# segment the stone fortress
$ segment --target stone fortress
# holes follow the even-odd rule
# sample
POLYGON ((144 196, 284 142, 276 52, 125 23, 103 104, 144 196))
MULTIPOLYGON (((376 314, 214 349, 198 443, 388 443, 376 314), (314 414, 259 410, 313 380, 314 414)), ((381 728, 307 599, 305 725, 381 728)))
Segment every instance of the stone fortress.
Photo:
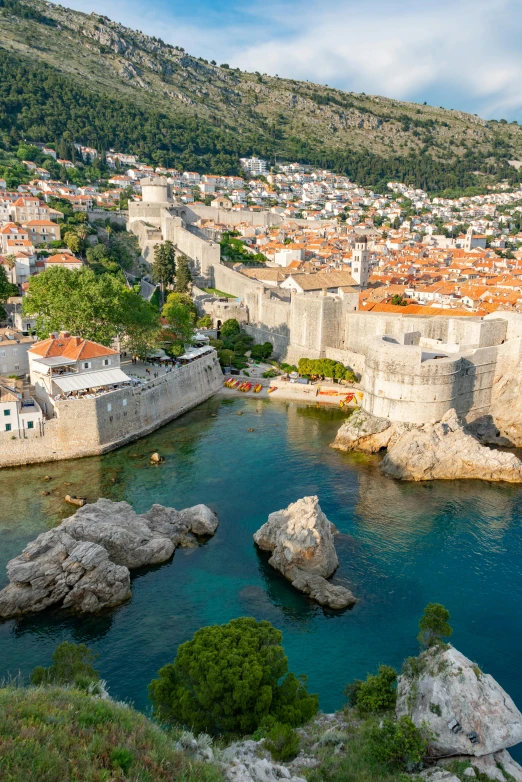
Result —
POLYGON ((219 320, 236 317, 257 342, 272 341, 276 357, 295 364, 301 357, 335 359, 349 366, 362 378, 363 408, 370 415, 398 422, 421 424, 437 422, 452 408, 469 422, 487 417, 505 379, 517 373, 522 353, 522 314, 499 312, 482 318, 473 316, 439 316, 357 312, 359 291, 368 284, 369 252, 364 236, 355 245, 352 256, 353 290, 329 288, 318 293, 300 293, 267 286, 220 262, 220 248, 211 231, 198 224, 203 218, 231 226, 242 224, 270 226, 282 225, 283 219, 279 214, 244 210, 225 210, 217 206, 187 205, 175 202, 167 178, 155 177, 142 181, 143 202, 130 202, 128 229, 138 236, 144 258, 151 261, 154 244, 168 239, 192 261, 197 286, 225 291, 238 298, 222 302, 213 301, 211 296, 195 297, 198 305, 219 320))

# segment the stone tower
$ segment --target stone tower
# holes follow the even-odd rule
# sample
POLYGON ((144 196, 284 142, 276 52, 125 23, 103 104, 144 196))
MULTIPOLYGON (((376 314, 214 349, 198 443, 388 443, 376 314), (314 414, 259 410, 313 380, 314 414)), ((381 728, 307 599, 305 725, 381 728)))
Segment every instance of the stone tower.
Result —
POLYGON ((369 254, 366 236, 358 236, 355 245, 352 255, 351 270, 352 276, 362 290, 368 286, 369 272, 369 254))

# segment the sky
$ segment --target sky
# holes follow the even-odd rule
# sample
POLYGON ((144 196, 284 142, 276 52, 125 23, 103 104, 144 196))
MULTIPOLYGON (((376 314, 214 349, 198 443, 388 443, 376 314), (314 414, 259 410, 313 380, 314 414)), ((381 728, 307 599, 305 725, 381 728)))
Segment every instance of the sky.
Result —
POLYGON ((67 6, 89 13, 94 11, 172 44, 184 47, 188 53, 246 70, 311 81, 350 91, 381 95, 475 113, 485 118, 522 121, 522 0, 326 0, 107 0, 61 0, 67 6))

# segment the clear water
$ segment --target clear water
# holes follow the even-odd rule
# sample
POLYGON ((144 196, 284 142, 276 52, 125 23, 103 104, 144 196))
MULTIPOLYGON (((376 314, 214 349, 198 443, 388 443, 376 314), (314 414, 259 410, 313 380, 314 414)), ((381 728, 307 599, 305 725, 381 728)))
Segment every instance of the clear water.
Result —
POLYGON ((217 510, 221 522, 215 537, 198 550, 178 550, 170 563, 134 574, 131 602, 103 616, 78 618, 57 610, 0 625, 0 677, 49 663, 54 646, 66 639, 86 643, 99 654, 98 666, 114 697, 130 700, 140 709, 148 710, 147 685, 161 666, 174 658, 177 646, 202 626, 245 615, 268 620, 281 629, 292 671, 308 674, 310 689, 319 693, 321 709, 329 711, 342 706, 344 684, 386 663, 399 667, 405 656, 416 653, 417 620, 427 602, 440 601, 451 611, 454 645, 494 676, 522 708, 521 536, 522 488, 476 482, 403 484, 381 477, 377 458, 343 454, 328 447, 342 420, 342 411, 271 401, 215 398, 147 438, 103 457, 0 471, 0 588, 6 584, 5 565, 33 537, 75 511, 62 501, 66 493, 128 501, 140 513, 155 503, 181 508, 202 502, 217 510), (360 600, 353 610, 336 615, 311 604, 270 568, 254 546, 252 536, 269 514, 306 494, 318 494, 323 511, 342 533, 336 541, 340 562, 337 578, 351 587, 360 600), (167 458, 161 466, 150 466, 147 456, 157 449, 167 458))

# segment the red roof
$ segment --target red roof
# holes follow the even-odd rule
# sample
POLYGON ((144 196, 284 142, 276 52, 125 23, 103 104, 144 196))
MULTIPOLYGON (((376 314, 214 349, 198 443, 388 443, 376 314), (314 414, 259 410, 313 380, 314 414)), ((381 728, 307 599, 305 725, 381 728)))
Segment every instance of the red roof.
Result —
POLYGON ((75 360, 87 359, 110 355, 117 355, 117 351, 95 342, 71 335, 67 332, 60 332, 59 337, 52 337, 37 343, 30 348, 29 351, 42 357, 48 357, 61 356, 75 360))

